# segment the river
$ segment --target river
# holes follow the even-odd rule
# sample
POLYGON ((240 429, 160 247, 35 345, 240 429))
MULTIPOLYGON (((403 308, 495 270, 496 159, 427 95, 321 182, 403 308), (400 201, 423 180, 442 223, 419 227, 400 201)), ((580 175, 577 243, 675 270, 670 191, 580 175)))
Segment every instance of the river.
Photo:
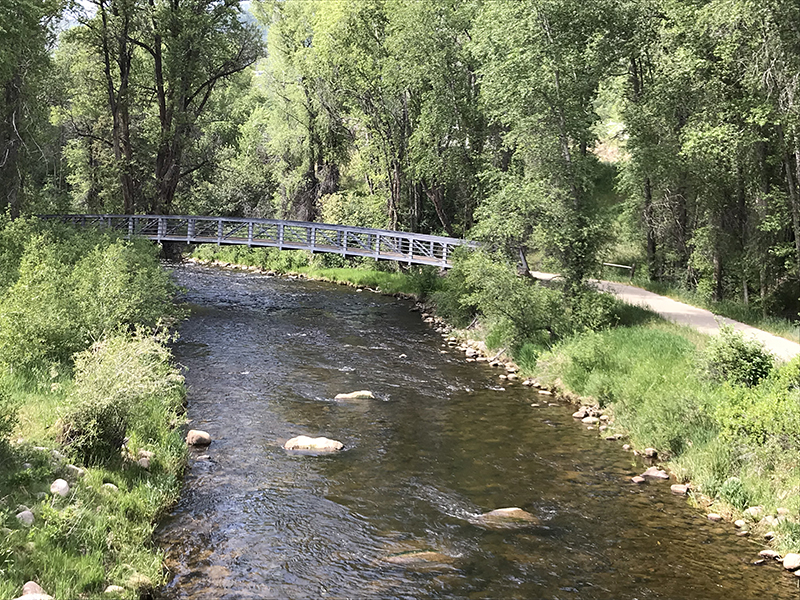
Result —
POLYGON ((644 468, 637 458, 572 421, 570 406, 530 406, 539 400, 534 391, 516 384, 499 385, 498 371, 484 364, 466 363, 461 353, 450 351, 406 302, 346 287, 182 264, 174 272, 193 310, 176 345, 177 360, 186 368, 190 427, 207 431, 215 438, 209 449, 192 450, 182 498, 160 527, 156 538, 168 555, 169 583, 156 594, 161 599, 516 599, 784 599, 800 597, 795 577, 782 573, 778 564, 753 566, 761 545, 735 536, 732 524, 710 522, 669 491, 669 483, 630 484, 629 478, 644 468), (518 506, 540 518, 540 525, 516 530, 486 530, 468 519, 490 509, 518 506), (328 436, 346 444, 342 452, 321 457, 285 452, 283 442, 299 434, 328 436), (372 389, 376 399, 334 402, 336 393, 372 389))

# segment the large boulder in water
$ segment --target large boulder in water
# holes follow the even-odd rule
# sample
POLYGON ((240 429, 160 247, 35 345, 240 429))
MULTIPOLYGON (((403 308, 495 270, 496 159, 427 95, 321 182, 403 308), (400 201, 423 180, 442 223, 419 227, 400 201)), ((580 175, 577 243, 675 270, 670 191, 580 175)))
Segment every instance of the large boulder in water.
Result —
POLYGON ((206 446, 210 445, 212 440, 210 434, 204 431, 200 430, 190 430, 187 434, 186 440, 189 445, 196 446, 206 446))
POLYGON ((539 519, 532 514, 517 507, 511 507, 497 509, 469 519, 473 524, 492 529, 509 529, 533 526, 539 524, 539 519))
POLYGON ((323 437, 312 438, 308 436, 301 435, 288 440, 284 445, 285 450, 292 450, 318 452, 335 452, 341 450, 344 446, 341 442, 323 437))

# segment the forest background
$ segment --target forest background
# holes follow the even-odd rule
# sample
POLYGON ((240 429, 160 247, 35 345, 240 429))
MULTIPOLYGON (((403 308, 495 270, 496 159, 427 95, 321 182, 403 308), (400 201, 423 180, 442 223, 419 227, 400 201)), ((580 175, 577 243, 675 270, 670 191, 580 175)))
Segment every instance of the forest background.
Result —
POLYGON ((89 0, 77 6, 60 0, 0 0, 0 205, 13 215, 58 212, 199 214, 290 218, 479 238, 512 258, 524 256, 565 274, 569 288, 594 272, 600 260, 639 264, 650 280, 681 285, 712 301, 732 297, 766 312, 797 314, 800 260, 800 8, 795 1, 571 0, 283 0, 243 3, 238 0, 89 0))

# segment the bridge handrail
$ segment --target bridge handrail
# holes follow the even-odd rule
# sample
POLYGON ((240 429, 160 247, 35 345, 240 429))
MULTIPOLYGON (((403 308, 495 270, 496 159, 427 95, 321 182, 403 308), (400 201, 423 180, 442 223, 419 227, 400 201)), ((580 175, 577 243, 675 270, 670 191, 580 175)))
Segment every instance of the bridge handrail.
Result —
POLYGON ((208 221, 219 221, 247 223, 279 224, 294 226, 313 226, 317 228, 324 228, 336 231, 344 231, 382 235, 386 234, 412 237, 418 240, 431 241, 445 243, 452 245, 468 245, 472 247, 477 247, 479 242, 446 236, 441 236, 394 230, 389 230, 342 225, 320 222, 299 221, 275 219, 238 217, 183 215, 156 215, 138 214, 134 215, 118 214, 101 214, 53 214, 37 215, 41 219, 53 219, 76 218, 102 219, 115 218, 113 219, 132 218, 136 219, 153 218, 172 220, 183 220, 188 219, 208 221))
POLYGON ((117 229, 127 228, 128 236, 139 235, 157 241, 183 241, 193 243, 241 244, 323 252, 338 253, 344 256, 358 256, 448 268, 452 266, 450 258, 453 249, 460 246, 478 248, 478 242, 443 236, 314 222, 256 218, 179 215, 61 214, 38 215, 43 220, 57 220, 83 225, 101 224, 117 229), (215 223, 214 233, 198 227, 198 223, 215 223), (287 238, 283 235, 298 229, 306 231, 305 241, 292 232, 287 238), (274 228, 276 239, 264 238, 265 228, 274 228), (169 222, 178 223, 170 227, 169 222))

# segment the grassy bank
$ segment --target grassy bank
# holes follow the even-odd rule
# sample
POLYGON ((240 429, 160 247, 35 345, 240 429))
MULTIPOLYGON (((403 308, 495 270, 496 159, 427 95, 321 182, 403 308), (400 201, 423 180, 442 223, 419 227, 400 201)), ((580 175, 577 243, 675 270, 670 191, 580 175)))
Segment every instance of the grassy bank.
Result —
POLYGON ((244 246, 219 246, 207 244, 198 246, 190 256, 199 260, 253 267, 282 274, 297 274, 312 279, 373 289, 389 295, 400 294, 421 298, 433 291, 437 284, 436 270, 432 268, 411 268, 404 273, 394 270, 394 265, 386 263, 380 264, 368 259, 344 259, 338 255, 328 254, 312 255, 305 251, 282 251, 272 248, 248 248, 244 246))
POLYGON ((24 583, 33 579, 55 598, 101 598, 109 585, 121 587, 115 597, 136 598, 163 581, 162 556, 152 543, 152 531, 159 517, 178 497, 186 450, 180 431, 185 391, 182 378, 172 362, 165 326, 179 316, 171 303, 175 288, 160 267, 155 248, 147 242, 127 242, 106 233, 81 232, 28 220, 0 221, 0 598, 19 597, 24 583))
MULTIPOLYGON (((460 329, 460 336, 484 340, 492 353, 503 348, 521 367, 523 375, 534 376, 546 384, 590 398, 612 416, 612 433, 623 433, 635 448, 653 447, 678 480, 692 482, 694 503, 733 519, 741 517, 748 506, 764 507, 759 518, 746 517, 753 534, 776 532, 774 544, 780 551, 800 549, 800 357, 788 364, 776 365, 757 344, 751 344, 730 330, 712 339, 688 328, 668 323, 654 314, 590 292, 568 300, 560 290, 518 277, 513 269, 490 257, 476 253, 461 260, 445 278, 417 275, 426 285, 413 284, 412 277, 393 273, 393 279, 407 279, 398 289, 412 291, 415 285, 430 295, 438 313, 460 329), (789 511, 779 518, 778 508, 789 511)), ((246 250, 230 251, 211 249, 195 253, 202 259, 253 265, 281 272, 279 257, 240 260, 246 250)), ((339 280, 363 283, 364 272, 344 269, 338 272, 339 280)), ((307 255, 293 271, 308 274, 325 272, 309 264, 307 255)))

